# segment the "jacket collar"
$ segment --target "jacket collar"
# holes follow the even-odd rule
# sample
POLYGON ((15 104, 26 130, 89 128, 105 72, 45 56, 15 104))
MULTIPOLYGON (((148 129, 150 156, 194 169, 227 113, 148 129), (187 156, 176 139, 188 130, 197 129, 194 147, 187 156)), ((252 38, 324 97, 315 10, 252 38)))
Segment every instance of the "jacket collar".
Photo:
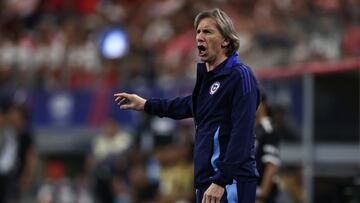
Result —
POLYGON ((213 69, 212 71, 208 72, 207 72, 205 63, 199 63, 198 62, 197 67, 200 72, 209 76, 217 76, 229 74, 233 66, 241 64, 240 60, 238 59, 238 55, 239 54, 235 53, 229 57, 220 64, 213 69))

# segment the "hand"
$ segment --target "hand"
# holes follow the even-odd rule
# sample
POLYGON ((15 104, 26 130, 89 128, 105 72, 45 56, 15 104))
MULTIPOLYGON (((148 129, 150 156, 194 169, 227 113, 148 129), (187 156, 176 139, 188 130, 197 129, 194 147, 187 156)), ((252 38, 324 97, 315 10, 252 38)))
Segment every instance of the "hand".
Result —
POLYGON ((220 201, 224 193, 224 188, 216 184, 212 183, 209 187, 205 192, 203 196, 202 203, 220 203, 220 201))
POLYGON ((140 111, 145 109, 144 108, 146 100, 143 98, 135 94, 121 93, 117 93, 113 95, 116 97, 115 100, 118 104, 120 107, 120 109, 127 109, 140 111))

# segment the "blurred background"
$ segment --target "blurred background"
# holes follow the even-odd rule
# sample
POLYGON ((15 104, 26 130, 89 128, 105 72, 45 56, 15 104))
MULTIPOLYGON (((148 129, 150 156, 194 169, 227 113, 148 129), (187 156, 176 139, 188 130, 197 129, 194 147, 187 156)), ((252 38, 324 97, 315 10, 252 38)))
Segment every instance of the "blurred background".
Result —
POLYGON ((192 120, 175 121, 168 119, 161 119, 137 112, 121 111, 114 102, 113 93, 123 91, 133 92, 146 97, 164 97, 169 98, 191 94, 195 82, 196 52, 193 19, 199 11, 216 7, 223 9, 233 20, 241 40, 239 54, 241 61, 251 66, 266 93, 275 131, 280 139, 280 153, 281 165, 278 178, 279 188, 278 202, 291 203, 360 203, 360 2, 356 0, 135 0, 0 0, 0 202, 81 203, 109 202, 124 203, 168 202, 185 203, 194 202, 192 150, 194 130, 192 120))

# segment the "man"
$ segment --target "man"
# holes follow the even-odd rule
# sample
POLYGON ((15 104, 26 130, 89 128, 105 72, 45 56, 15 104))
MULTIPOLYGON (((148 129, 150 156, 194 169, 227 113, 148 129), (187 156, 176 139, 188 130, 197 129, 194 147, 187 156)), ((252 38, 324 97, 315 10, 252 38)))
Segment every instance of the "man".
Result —
POLYGON ((0 105, 0 202, 18 202, 26 193, 30 191, 32 182, 33 181, 37 158, 37 153, 33 141, 32 133, 29 124, 29 117, 27 109, 23 105, 15 104, 8 99, 3 99, 0 105))
POLYGON ((16 192, 16 176, 16 157, 18 146, 16 139, 16 135, 12 128, 11 128, 9 124, 8 111, 8 106, 3 104, 0 100, 0 202, 15 202, 16 192))
POLYGON ((115 197, 113 185, 116 165, 126 154, 132 144, 131 135, 123 131, 116 121, 111 118, 109 118, 104 122, 102 131, 99 135, 95 137, 92 143, 91 149, 91 153, 87 156, 87 166, 86 168, 90 169, 93 176, 94 188, 94 192, 98 202, 103 203, 108 203, 114 202, 115 197))
MULTIPOLYGON (((33 182, 36 168, 37 156, 37 152, 33 138, 33 134, 30 126, 29 113, 27 108, 23 105, 17 104, 13 104, 10 108, 8 114, 8 118, 11 126, 16 134, 16 138, 18 146, 17 157, 17 168, 16 177, 18 182, 17 185, 17 192, 21 194, 25 194, 30 191, 32 182, 33 182)), ((20 195, 15 195, 19 198, 20 198, 20 195)))
POLYGON ((279 169, 280 164, 279 151, 279 138, 274 131, 271 121, 268 115, 268 105, 266 101, 266 96, 262 93, 262 101, 256 113, 256 126, 255 130, 256 134, 256 161, 260 176, 256 193, 256 203, 274 203, 277 195, 277 173, 279 169))
POLYGON ((238 60, 237 51, 239 47, 239 41, 231 20, 221 9, 215 9, 199 13, 195 19, 194 24, 199 58, 204 63, 199 63, 197 69, 197 80, 192 95, 186 97, 171 99, 150 99, 146 100, 134 94, 120 93, 115 94, 115 101, 119 104, 121 109, 143 110, 150 114, 177 119, 193 117, 196 130, 194 156, 194 172, 197 203, 224 203, 228 202, 255 203, 256 182, 258 177, 255 160, 255 136, 254 132, 255 118, 255 113, 260 100, 257 82, 250 69, 238 60))

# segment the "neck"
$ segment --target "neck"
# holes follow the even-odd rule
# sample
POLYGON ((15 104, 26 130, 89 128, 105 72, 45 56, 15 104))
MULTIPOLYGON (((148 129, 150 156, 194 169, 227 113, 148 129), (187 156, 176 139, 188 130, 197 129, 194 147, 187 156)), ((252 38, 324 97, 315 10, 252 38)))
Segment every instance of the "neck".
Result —
POLYGON ((209 72, 213 70, 220 64, 227 59, 227 56, 223 55, 225 56, 222 56, 212 62, 206 62, 207 72, 209 72))

